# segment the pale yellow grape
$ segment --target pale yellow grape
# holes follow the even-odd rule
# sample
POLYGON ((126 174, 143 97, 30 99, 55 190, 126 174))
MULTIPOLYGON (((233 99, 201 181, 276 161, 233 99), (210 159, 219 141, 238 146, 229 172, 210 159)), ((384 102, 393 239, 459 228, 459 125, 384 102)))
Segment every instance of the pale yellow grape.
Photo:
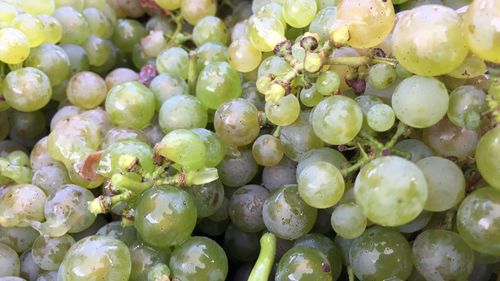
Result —
POLYGON ((496 0, 474 0, 469 7, 464 17, 465 27, 465 32, 468 45, 474 54, 483 59, 497 63, 500 63, 500 1, 496 0))
POLYGON ((283 6, 283 16, 286 22, 291 26, 296 28, 300 28, 305 27, 311 23, 315 16, 317 11, 317 5, 315 0, 285 0, 283 6))
POLYGON ((16 28, 25 34, 28 40, 30 47, 34 48, 40 45, 44 42, 45 38, 44 25, 39 19, 32 15, 28 14, 19 14, 12 22, 12 27, 16 28))
POLYGON ((17 11, 15 6, 8 4, 10 3, 0 2, 0 24, 9 24, 17 15, 17 11))
POLYGON ((54 13, 55 9, 55 0, 23 0, 21 1, 24 13, 32 14, 33 15, 37 15, 42 14, 51 15, 54 13))
POLYGON ((463 79, 473 78, 479 76, 483 74, 487 71, 487 67, 484 61, 478 57, 472 54, 469 54, 466 59, 462 62, 462 64, 446 75, 456 78, 463 79))
POLYGON ((175 10, 180 8, 182 0, 154 0, 155 3, 162 8, 168 10, 175 10))
POLYGON ((233 41, 228 48, 228 60, 231 66, 235 69, 240 72, 249 72, 257 68, 261 61, 262 57, 262 53, 253 46, 249 40, 243 38, 233 41))
POLYGON ((296 121, 300 114, 300 103, 295 95, 287 95, 274 102, 270 101, 266 102, 265 109, 266 117, 273 123, 279 126, 288 126, 296 121))
POLYGON ((61 25, 57 19, 51 16, 45 15, 43 14, 38 16, 38 19, 43 23, 45 35, 45 42, 54 44, 58 43, 61 39, 63 35, 63 29, 61 25))
POLYGON ((398 20, 392 36, 392 42, 393 54, 402 66, 408 70, 416 74, 426 76, 435 76, 448 73, 460 66, 467 56, 468 50, 464 37, 464 26, 461 18, 454 10, 443 6, 435 5, 424 5, 405 12, 398 20))
POLYGON ((286 26, 286 22, 283 15, 283 7, 280 3, 271 2, 261 7, 255 14, 255 16, 260 17, 274 17, 282 22, 283 26, 286 26))
POLYGON ((355 48, 370 48, 382 43, 392 30, 394 25, 395 15, 393 5, 391 0, 382 1, 380 0, 342 0, 337 7, 337 21, 333 28, 334 32, 343 28, 347 27, 349 34, 348 44, 355 48))
POLYGON ((263 52, 268 52, 272 51, 277 44, 286 39, 284 35, 285 33, 285 28, 279 20, 273 17, 260 17, 252 16, 249 20, 247 30, 249 39, 255 48, 263 52))
POLYGON ((201 19, 206 16, 213 16, 216 14, 217 6, 216 1, 212 0, 181 0, 181 15, 189 24, 194 25, 201 19))
POLYGON ((29 55, 30 51, 30 47, 29 42, 26 36, 20 31, 16 29, 12 28, 5 28, 0 30, 0 61, 9 64, 18 64, 23 62, 29 55))

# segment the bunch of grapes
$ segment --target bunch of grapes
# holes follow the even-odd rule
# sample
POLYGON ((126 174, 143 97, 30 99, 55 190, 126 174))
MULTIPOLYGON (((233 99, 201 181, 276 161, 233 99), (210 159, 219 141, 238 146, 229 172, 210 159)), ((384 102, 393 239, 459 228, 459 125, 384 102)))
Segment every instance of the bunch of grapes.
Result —
POLYGON ((493 280, 500 275, 500 0, 218 0, 0 0, 0 281, 159 281, 370 280, 493 280))

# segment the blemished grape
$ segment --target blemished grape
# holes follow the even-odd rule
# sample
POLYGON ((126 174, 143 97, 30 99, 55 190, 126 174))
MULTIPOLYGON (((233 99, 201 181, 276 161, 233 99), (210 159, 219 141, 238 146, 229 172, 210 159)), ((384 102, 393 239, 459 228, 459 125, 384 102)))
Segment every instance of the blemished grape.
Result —
POLYGON ((221 161, 217 167, 220 179, 225 186, 232 187, 240 187, 250 182, 254 178, 258 171, 258 165, 255 160, 250 149, 242 147, 233 154, 235 155, 228 155, 221 161))
POLYGON ((435 76, 449 73, 462 64, 468 53, 468 49, 464 37, 465 29, 461 17, 452 9, 444 6, 436 5, 423 5, 406 12, 399 18, 394 30, 392 38, 392 46, 394 55, 403 66, 410 71, 416 74, 426 76, 435 76), (419 38, 418 42, 422 40, 427 44, 421 44, 413 39, 419 38), (434 29, 435 26, 440 26, 439 30, 434 29))
POLYGON ((500 127, 495 127, 497 128, 492 129, 482 136, 477 146, 475 156, 478 169, 481 175, 485 181, 498 190, 500 190, 500 176, 499 178, 500 161, 499 157, 500 151, 500 127))
POLYGON ((34 242, 32 247, 32 254, 34 262, 41 268, 48 271, 57 270, 62 262, 66 253, 75 242, 75 240, 69 235, 67 234, 60 237, 39 236, 34 242))
POLYGON ((252 154, 256 162, 260 165, 270 167, 277 165, 280 162, 284 155, 283 147, 280 140, 276 137, 272 135, 260 135, 254 142, 252 146, 252 154))
POLYGON ((217 6, 216 1, 208 0, 182 0, 180 10, 181 8, 181 15, 186 21, 192 25, 194 25, 203 18, 207 16, 214 16, 216 12, 217 6))
POLYGON ((319 162, 314 162, 304 168, 298 175, 298 190, 301 197, 307 204, 315 208, 330 208, 340 200, 344 192, 345 185, 344 180, 338 168, 328 162, 318 161, 319 162))
POLYGON ((331 216, 331 224, 334 231, 339 235, 346 239, 353 239, 359 237, 365 231, 367 224, 367 218, 363 213, 361 208, 353 202, 349 203, 344 203, 336 206, 331 216))
POLYGON ((398 226, 409 222, 418 216, 424 207, 428 196, 428 185, 424 175, 417 165, 403 158, 396 156, 387 156, 373 160, 363 167, 357 176, 354 187, 356 202, 362 208, 364 213, 370 221, 385 226, 398 226))
POLYGON ((483 74, 487 71, 487 67, 484 61, 478 57, 474 55, 469 54, 466 59, 462 63, 462 64, 446 75, 456 78, 464 79, 477 77, 483 74))
POLYGON ((500 32, 493 22, 499 16, 500 4, 498 1, 488 0, 480 0, 471 2, 464 17, 464 28, 465 36, 467 40, 468 46, 474 54, 483 59, 497 63, 500 63, 500 47, 498 43, 500 39, 500 32))
POLYGON ((72 77, 68 82, 67 91, 68 100, 73 104, 81 108, 87 109, 91 109, 96 107, 100 105, 105 99, 107 94, 107 89, 105 81, 101 77, 96 74, 92 72, 79 72, 72 77))
POLYGON ((19 185, 14 185, 10 186, 4 191, 2 196, 0 199, 0 222, 2 226, 9 227, 24 227, 29 225, 29 222, 33 221, 40 222, 45 218, 44 211, 44 206, 46 203, 47 197, 43 191, 43 190, 36 186, 31 184, 21 184, 19 185))
POLYGON ((233 99, 221 105, 215 113, 214 122, 215 131, 222 141, 226 144, 233 146, 243 146, 252 143, 257 137, 260 131, 259 114, 257 110, 253 104, 246 100, 239 98, 237 99, 233 99))
POLYGON ((273 50, 276 45, 285 39, 285 28, 280 20, 270 16, 264 17, 252 16, 249 20, 247 29, 248 35, 250 41, 256 49, 262 52, 268 52, 273 50))
POLYGON ((233 224, 239 229, 246 232, 258 232, 264 229, 265 227, 262 214, 262 208, 264 203, 270 192, 264 187, 257 185, 247 185, 237 189, 232 195, 229 202, 229 216, 233 224))
POLYGON ((436 124, 445 116, 448 109, 449 99, 447 90, 444 84, 435 78, 419 76, 413 76, 403 80, 396 88, 392 97, 392 107, 399 120, 410 126, 417 128, 426 128, 436 124))

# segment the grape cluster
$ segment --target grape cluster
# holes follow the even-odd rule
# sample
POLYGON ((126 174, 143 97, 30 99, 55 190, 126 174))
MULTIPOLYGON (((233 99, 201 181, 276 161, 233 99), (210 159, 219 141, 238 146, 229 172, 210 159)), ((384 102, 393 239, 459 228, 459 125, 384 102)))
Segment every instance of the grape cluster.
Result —
POLYGON ((493 280, 500 275, 500 0, 221 0, 0 0, 0 281, 101 281, 346 280, 376 281, 387 280, 493 280))

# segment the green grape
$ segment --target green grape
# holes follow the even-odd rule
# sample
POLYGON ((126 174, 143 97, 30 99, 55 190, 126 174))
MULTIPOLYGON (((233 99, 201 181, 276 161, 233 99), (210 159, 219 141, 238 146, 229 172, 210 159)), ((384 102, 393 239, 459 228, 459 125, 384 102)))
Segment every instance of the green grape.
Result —
POLYGON ((316 14, 317 10, 317 5, 315 0, 284 0, 283 7, 283 16, 286 22, 291 26, 297 28, 302 28, 308 26, 313 20, 316 14))
POLYGON ((225 186, 232 187, 240 187, 250 182, 254 178, 258 171, 258 166, 254 159, 251 151, 247 148, 241 146, 240 150, 236 150, 235 155, 227 155, 220 163, 217 167, 220 179, 225 186))
POLYGON ((43 137, 35 144, 31 152, 30 157, 30 164, 33 170, 37 170, 43 167, 48 166, 53 166, 62 165, 60 164, 62 163, 58 162, 49 155, 47 145, 48 141, 48 137, 43 137))
POLYGON ((172 277, 181 280, 205 280, 222 281, 226 278, 228 271, 228 261, 224 250, 214 241, 206 237, 194 236, 189 239, 174 250, 170 259, 169 266, 172 271, 172 277))
POLYGON ((85 50, 80 46, 72 44, 63 44, 59 45, 66 53, 69 59, 70 65, 70 75, 72 75, 78 72, 85 71, 86 71, 90 68, 89 59, 87 54, 85 50))
POLYGON ((20 184, 18 185, 12 185, 7 188, 0 199, 0 225, 7 227, 23 227, 28 226, 28 221, 42 221, 44 218, 44 213, 43 209, 47 198, 43 190, 38 187, 31 184, 20 184))
POLYGON ((196 86, 196 95, 204 106, 210 109, 218 109, 220 105, 232 99, 237 98, 241 95, 241 82, 237 72, 226 62, 215 62, 206 66, 199 75, 196 86))
POLYGON ((130 276, 128 280, 133 281, 140 281, 147 280, 147 276, 149 272, 155 264, 164 264, 167 262, 170 255, 170 250, 164 250, 160 251, 148 246, 141 242, 137 242, 130 246, 129 249, 131 257, 131 272, 130 276))
POLYGON ((93 281, 102 280, 117 281, 128 280, 131 272, 131 256, 127 246, 117 239, 105 236, 97 236, 93 235, 85 238, 73 245, 67 253, 59 270, 57 280, 66 281, 78 281, 82 280, 93 281))
POLYGON ((416 139, 407 139, 399 142, 395 144, 394 148, 404 152, 409 152, 411 156, 409 160, 413 161, 411 162, 416 162, 421 159, 432 156, 433 154, 432 150, 425 144, 421 141, 416 139))
POLYGON ((337 234, 346 239, 353 239, 358 237, 363 234, 366 228, 367 224, 367 219, 362 210, 360 206, 353 202, 348 203, 344 203, 337 206, 334 210, 331 216, 331 223, 332 227, 337 234))
POLYGON ((337 280, 341 273, 342 269, 342 258, 340 254, 340 250, 338 246, 331 240, 327 236, 317 233, 309 233, 295 241, 293 246, 296 248, 302 247, 314 249, 321 251, 328 259, 330 267, 330 271, 333 277, 333 280, 337 280))
POLYGON ((201 139, 202 139, 205 144, 206 150, 206 158, 205 167, 215 167, 225 158, 225 153, 224 146, 218 137, 215 133, 209 130, 202 128, 197 128, 190 130, 193 132, 201 139))
POLYGON ((17 12, 16 7, 12 4, 5 2, 0 2, 0 25, 1 23, 3 27, 4 24, 10 24, 15 17, 17 16, 17 12))
POLYGON ((435 229, 437 230, 427 230, 421 233, 415 240, 413 247, 413 257, 416 269, 427 280, 466 280, 472 272, 474 264, 474 252, 462 239, 457 233, 449 231, 435 229))
POLYGON ((484 61, 473 54, 469 54, 466 58, 462 63, 462 64, 449 73, 446 74, 454 78, 464 79, 473 78, 479 76, 483 74, 487 71, 487 67, 484 61))
POLYGON ((270 167, 277 165, 281 160, 283 158, 284 152, 283 148, 279 139, 272 135, 260 135, 254 142, 252 146, 252 154, 255 160, 258 164, 263 166, 270 167))
POLYGON ((25 63, 25 65, 31 67, 35 67, 44 72, 48 77, 52 86, 55 86, 63 82, 68 77, 70 70, 70 62, 69 58, 67 54, 63 49, 56 45, 50 44, 43 44, 36 48, 31 50, 30 54, 25 63))
POLYGON ((243 262, 251 262, 256 260, 259 254, 260 244, 259 246, 260 233, 254 233, 244 232, 240 230, 231 223, 227 228, 224 234, 224 241, 223 246, 228 255, 231 260, 235 260, 243 262))
POLYGON ((216 11, 217 9, 217 5, 215 1, 207 0, 183 0, 180 7, 182 16, 189 24, 194 25, 203 18, 207 16, 215 16, 216 11))
POLYGON ((17 110, 25 112, 31 112, 43 108, 50 100, 52 93, 49 79, 46 74, 37 68, 29 67, 25 67, 8 73, 3 82, 3 94, 5 99, 10 106, 17 110))
POLYGON ((302 104, 309 107, 313 107, 323 100, 324 96, 317 91, 316 88, 316 84, 312 84, 309 88, 305 87, 300 91, 300 100, 302 104))
POLYGON ((256 139, 260 132, 259 115, 257 110, 253 104, 246 100, 239 98, 237 98, 223 104, 215 111, 214 122, 215 131, 222 141, 226 144, 234 146, 243 146, 251 143, 256 139))
POLYGON ((312 149, 320 148, 324 146, 323 142, 315 133, 313 129, 308 120, 309 116, 309 113, 302 113, 296 121, 292 124, 281 129, 280 140, 283 146, 284 150, 286 156, 292 160, 297 161, 302 157, 302 155, 312 149))
POLYGON ((12 139, 13 134, 14 135, 19 138, 33 140, 45 133, 46 121, 45 116, 41 110, 30 112, 23 112, 12 110, 9 112, 10 128, 11 126, 10 134, 12 139))
POLYGON ((105 149, 110 146, 116 142, 123 140, 136 140, 141 141, 147 143, 147 140, 140 130, 134 129, 127 127, 113 127, 105 135, 101 144, 101 148, 105 149))
POLYGON ((7 27, 0 29, 0 61, 9 64, 18 64, 23 62, 28 56, 30 52, 30 44, 26 35, 22 32, 16 29, 7 27))
POLYGON ((295 95, 287 95, 274 102, 270 101, 266 103, 265 108, 266 117, 273 123, 279 126, 286 126, 290 125, 296 121, 300 114, 300 103, 295 95))
POLYGON ((476 0, 470 4, 464 17, 464 31, 468 46, 475 55, 485 60, 491 61, 495 63, 500 63, 500 32, 494 22, 499 15, 500 7, 499 1, 489 0, 476 0))
POLYGON ((428 191, 428 198, 425 204, 424 208, 429 211, 438 212, 445 211, 454 207, 465 197, 465 178, 460 168, 456 164, 451 161, 441 157, 428 157, 420 160, 416 163, 417 165, 423 173, 427 181, 428 191))
POLYGON ((340 1, 337 7, 336 22, 333 27, 334 39, 336 38, 335 33, 339 32, 342 36, 346 30, 348 33, 347 43, 354 48, 368 48, 376 46, 384 41, 393 28, 395 17, 392 1, 362 0, 356 0, 354 1, 340 1))
POLYGON ((201 103, 196 97, 189 95, 174 95, 163 103, 159 112, 159 124, 165 134, 174 130, 179 129, 202 128, 206 127, 208 119, 208 115, 206 110, 201 103))
POLYGON ((228 62, 228 51, 226 46, 217 43, 211 42, 207 42, 199 47, 196 51, 197 69, 199 73, 208 65, 215 62, 228 62))
POLYGON ((410 71, 419 75, 428 76, 435 76, 448 73, 460 66, 467 56, 468 50, 465 40, 463 40, 465 28, 459 15, 452 9, 444 6, 432 5, 423 5, 406 12, 399 18, 394 30, 392 38, 392 46, 394 55, 400 64, 410 71), (420 38, 419 41, 424 40, 427 44, 421 44, 413 39, 420 38), (434 29, 435 26, 440 26, 439 30, 434 29))
POLYGON ((73 116, 78 115, 82 113, 82 109, 76 106, 70 105, 61 108, 56 112, 52 118, 50 125, 50 129, 53 130, 59 122, 73 116))
MULTIPOLYGON (((127 68, 117 68, 112 71, 106 75, 105 80, 107 88, 107 89, 111 89, 112 87, 125 82, 134 81, 138 81, 139 79, 139 75, 134 70, 127 68)), ((153 86, 152 88, 150 83, 150 89, 154 92, 154 88, 153 86)), ((157 102, 158 110, 160 105, 161 107, 161 103, 160 101, 159 106, 157 102)), ((154 79, 150 82, 153 83, 154 79)), ((160 74, 156 77, 161 76, 160 74)))
POLYGON ((297 184, 296 177, 296 163, 285 156, 284 156, 280 162, 274 166, 270 167, 264 167, 262 175, 262 181, 264 186, 271 191, 279 188, 285 185, 293 184, 297 184))
POLYGON ((262 18, 269 17, 273 17, 277 19, 281 22, 283 26, 286 26, 286 22, 283 16, 283 8, 282 3, 279 3, 271 1, 266 4, 262 6, 255 12, 255 16, 262 18))
POLYGON ((154 94, 146 87, 142 84, 136 81, 130 81, 114 86, 108 93, 105 103, 106 111, 111 122, 117 125, 121 125, 128 126, 139 129, 146 127, 153 116, 156 107, 154 94))
POLYGON ((285 33, 285 28, 280 19, 275 18, 270 16, 266 17, 261 17, 253 16, 249 18, 247 30, 248 34, 248 37, 250 41, 256 49, 262 52, 267 52, 272 51, 277 44, 286 39, 284 35, 285 33))
POLYGON ((36 281, 57 281, 57 271, 50 271, 52 272, 47 272, 40 274, 36 281))
POLYGON ((418 216, 424 207, 428 196, 428 185, 424 175, 415 164, 403 158, 395 156, 387 156, 374 159, 364 166, 356 178, 354 188, 356 203, 361 206, 363 212, 369 220, 375 223, 386 226, 398 226, 409 222, 418 216))
POLYGON ((265 105, 265 100, 264 96, 259 93, 257 89, 255 81, 247 81, 242 84, 242 91, 241 98, 245 99, 249 101, 254 104, 255 107, 260 111, 264 111, 265 105))
POLYGON ((45 271, 39 267, 35 262, 32 255, 32 252, 33 251, 29 250, 25 252, 20 256, 20 272, 19 276, 26 279, 27 280, 35 280, 45 271))
POLYGON ((217 17, 213 16, 206 16, 198 21, 195 25, 192 34, 192 39, 196 46, 200 46, 207 42, 213 42, 221 44, 226 46, 229 36, 229 35, 225 25, 223 21, 217 17))
POLYGON ((129 172, 130 166, 133 165, 140 168, 143 173, 152 173, 154 169, 153 156, 153 151, 149 145, 138 140, 128 139, 130 140, 124 140, 116 141, 104 150, 98 163, 95 169, 97 173, 106 177, 111 178, 113 174, 119 173, 122 174, 129 172))
POLYGON ((363 234, 353 242, 350 248, 349 255, 350 263, 354 274, 361 280, 389 280, 392 278, 395 280, 406 280, 411 274, 413 265, 410 246, 404 237, 399 233, 393 230, 376 226, 366 230, 363 234))
POLYGON ((117 239, 121 241, 128 246, 131 246, 136 240, 136 232, 135 228, 130 226, 126 227, 122 226, 120 221, 113 221, 103 226, 97 231, 96 235, 105 236, 109 236, 113 238, 117 239))
POLYGON ((19 257, 15 251, 8 246, 2 243, 0 243, 0 277, 7 276, 18 276, 20 272, 20 262, 19 257))
POLYGON ((417 128, 426 128, 436 124, 445 116, 448 108, 449 101, 448 92, 444 84, 435 78, 419 76, 413 76, 403 80, 396 88, 392 97, 392 107, 398 119, 410 126, 417 128))
POLYGON ((311 123, 315 133, 326 143, 339 145, 347 143, 353 140, 361 129, 363 121, 363 114, 361 109, 353 99, 343 96, 331 96, 320 102, 313 110, 311 114, 311 123))
POLYGON ((22 32, 26 37, 28 39, 29 45, 32 48, 36 47, 40 45, 44 42, 45 38, 44 26, 42 22, 36 17, 30 14, 18 14, 11 23, 12 27, 22 32))
POLYGON ((58 20, 61 25, 63 29, 63 35, 59 43, 68 44, 80 44, 86 41, 88 36, 90 35, 90 28, 89 24, 84 16, 78 11, 72 7, 68 6, 64 6, 59 8, 55 11, 53 16, 58 20))
POLYGON ((224 187, 218 179, 209 183, 204 184, 200 185, 194 185, 188 188, 187 191, 191 196, 196 206, 198 218, 203 218, 208 217, 212 215, 222 206, 224 197, 224 187))
POLYGON ((162 9, 169 10, 175 10, 180 8, 182 0, 154 0, 155 3, 159 5, 162 9))
POLYGON ((449 95, 449 105, 447 115, 450 121, 457 126, 469 129, 474 129, 479 127, 482 112, 486 109, 485 99, 486 97, 485 93, 481 90, 473 86, 465 85, 457 88, 449 95))
POLYGON ((188 68, 189 62, 188 53, 184 49, 177 47, 173 47, 165 50, 159 54, 156 60, 156 66, 159 73, 163 73, 167 74, 184 79, 185 81, 188 77, 188 68))
POLYGON ((346 167, 350 165, 349 163, 343 154, 336 150, 328 147, 313 149, 303 154, 298 163, 296 171, 297 175, 300 175, 303 170, 310 165, 317 162, 325 162, 329 163, 333 165, 339 169, 346 167))
POLYGON ((480 173, 484 180, 488 183, 494 188, 500 190, 500 179, 498 174, 500 165, 500 127, 495 127, 482 136, 477 146, 475 155, 477 167, 480 173))
MULTIPOLYGON (((136 69, 140 69, 146 65, 147 64, 154 64, 154 59, 150 59, 145 53, 140 43, 138 43, 133 46, 132 55, 132 61, 133 65, 136 69)), ((122 52, 120 54, 123 58, 125 61, 126 59, 125 57, 126 55, 121 49, 118 51, 122 52)))
POLYGON ((5 227, 1 226, 0 229, 0 243, 8 246, 18 253, 21 253, 31 249, 32 245, 34 241, 39 235, 37 231, 30 227, 5 227))
POLYGON ((423 130, 422 137, 422 141, 432 149, 435 153, 437 155, 444 157, 454 157, 460 160, 464 160, 475 152, 480 136, 479 130, 471 130, 464 128, 458 127, 451 123, 448 118, 444 118, 433 126, 423 130))
POLYGON ((89 63, 91 66, 98 67, 105 65, 112 55, 113 51, 113 47, 111 41, 104 39, 94 35, 90 35, 85 42, 80 45, 85 49, 85 50, 89 59, 89 63))
POLYGON ((339 170, 333 165, 327 162, 321 161, 314 162, 307 166, 297 175, 298 189, 301 198, 309 205, 315 208, 327 208, 331 207, 341 199, 344 192, 345 184, 342 176, 339 170))
POLYGON ((337 10, 335 6, 330 6, 332 7, 328 7, 321 9, 322 8, 317 9, 319 10, 315 17, 309 26, 309 32, 318 34, 321 42, 325 42, 325 41, 329 40, 329 32, 335 23, 337 10))
POLYGON ((110 39, 114 32, 112 23, 105 15, 102 11, 93 7, 84 9, 82 13, 88 22, 91 34, 105 39, 110 39))
POLYGON ((300 198, 298 189, 296 185, 289 185, 272 192, 269 197, 265 200, 262 211, 263 220, 266 227, 270 232, 283 239, 292 240, 296 239, 308 233, 313 227, 317 217, 317 209, 310 206, 300 198))
POLYGON ((236 70, 242 72, 249 72, 255 70, 259 65, 261 61, 262 57, 262 53, 251 44, 251 42, 246 39, 239 39, 233 41, 230 45, 228 49, 228 60, 231 66, 236 70))
MULTIPOLYGON (((261 64, 259 65, 258 72, 258 77, 265 77, 271 75, 271 74, 277 77, 280 77, 284 75, 289 72, 292 68, 287 61, 283 58, 278 56, 272 55, 262 60, 261 64)), ((257 88, 258 86, 258 80, 257 82, 257 88)))
POLYGON ((371 107, 366 115, 366 118, 368 126, 375 131, 379 132, 383 132, 387 131, 392 128, 395 122, 395 114, 392 108, 386 104, 380 103, 382 104, 377 104, 371 107))
POLYGON ((114 32, 112 38, 113 43, 124 52, 128 53, 132 52, 132 49, 135 44, 139 43, 141 38, 147 35, 146 31, 143 25, 139 22, 135 20, 129 19, 119 19, 116 23, 114 32))
POLYGON ((321 94, 326 96, 330 95, 339 89, 340 83, 340 77, 336 72, 332 71, 324 71, 326 72, 321 72, 316 82, 316 90, 321 94))
POLYGON ((150 31, 150 33, 145 37, 141 39, 140 43, 142 50, 147 57, 152 58, 157 57, 165 48, 167 44, 167 39, 165 38, 165 34, 161 31, 156 30, 154 31, 150 31))
POLYGON ((261 232, 265 227, 262 214, 262 207, 269 194, 269 191, 260 185, 246 185, 237 189, 232 195, 229 202, 229 216, 233 224, 239 229, 246 232, 261 232))
POLYGON ((41 268, 48 271, 57 270, 62 262, 66 253, 69 249, 76 241, 69 235, 67 234, 60 237, 39 236, 33 243, 32 254, 34 262, 41 268))
POLYGON ((388 87, 392 84, 397 80, 397 74, 395 68, 387 64, 380 63, 370 67, 368 74, 368 81, 374 88, 379 89, 383 89, 388 87))
POLYGON ((332 270, 330 262, 327 256, 321 250, 312 248, 300 247, 296 246, 286 252, 281 258, 277 267, 275 279, 276 281, 295 280, 308 280, 329 281, 333 280, 331 270, 332 270))
POLYGON ((56 44, 57 43, 62 39, 63 33, 63 28, 62 26, 56 18, 48 15, 42 14, 37 16, 38 19, 42 22, 44 30, 45 38, 44 42, 52 44, 56 44))
POLYGON ((32 180, 32 184, 33 184, 41 188, 45 193, 49 195, 60 187, 71 182, 69 178, 68 173, 65 168, 61 164, 56 166, 47 166, 34 170, 32 180))
POLYGON ((402 233, 414 233, 421 230, 425 227, 426 227, 432 218, 433 213, 425 210, 423 210, 415 219, 408 223, 400 226, 399 225, 398 230, 402 233))
POLYGON ((163 138, 156 148, 160 155, 184 167, 191 169, 198 169, 204 167, 206 156, 206 148, 203 140, 191 131, 184 129, 178 129, 170 132, 163 138))
POLYGON ((91 109, 96 107, 100 105, 105 99, 107 94, 107 90, 105 81, 101 77, 96 74, 92 72, 85 71, 76 73, 69 81, 67 88, 67 92, 68 100, 73 104, 81 108, 87 109, 91 109))

